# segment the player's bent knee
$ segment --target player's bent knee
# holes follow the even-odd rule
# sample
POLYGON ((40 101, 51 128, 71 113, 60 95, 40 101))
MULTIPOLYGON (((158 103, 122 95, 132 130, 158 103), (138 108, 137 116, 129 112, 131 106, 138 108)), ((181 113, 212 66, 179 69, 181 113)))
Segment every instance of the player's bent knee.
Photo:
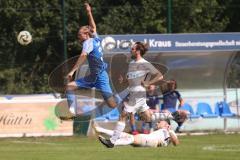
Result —
POLYGON ((144 121, 145 122, 151 122, 151 116, 147 114, 142 113, 141 115, 140 113, 140 119, 144 121))
POLYGON ((150 116, 146 116, 145 120, 143 121, 147 122, 151 122, 152 121, 150 116))
POLYGON ((75 82, 71 82, 66 85, 66 90, 71 91, 78 89, 77 88, 77 86, 75 82))
POLYGON ((177 111, 172 113, 173 119, 175 121, 178 123, 183 123, 187 118, 187 114, 186 116, 185 112, 177 111))
POLYGON ((150 110, 146 110, 143 114, 145 119, 145 122, 151 122, 152 120, 152 114, 150 110))

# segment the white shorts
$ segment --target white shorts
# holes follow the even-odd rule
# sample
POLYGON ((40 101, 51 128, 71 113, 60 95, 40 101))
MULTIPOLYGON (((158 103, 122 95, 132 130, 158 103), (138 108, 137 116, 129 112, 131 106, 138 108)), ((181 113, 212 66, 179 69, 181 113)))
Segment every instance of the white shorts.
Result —
POLYGON ((151 135, 145 134, 137 134, 139 135, 135 135, 135 145, 137 145, 143 147, 158 147, 159 142, 153 137, 149 136, 151 135))
POLYGON ((142 113, 140 112, 144 112, 149 109, 148 105, 146 103, 146 89, 142 86, 135 86, 130 88, 129 87, 129 92, 128 101, 126 102, 124 102, 124 111, 126 111, 126 112, 135 114, 137 112, 142 113))

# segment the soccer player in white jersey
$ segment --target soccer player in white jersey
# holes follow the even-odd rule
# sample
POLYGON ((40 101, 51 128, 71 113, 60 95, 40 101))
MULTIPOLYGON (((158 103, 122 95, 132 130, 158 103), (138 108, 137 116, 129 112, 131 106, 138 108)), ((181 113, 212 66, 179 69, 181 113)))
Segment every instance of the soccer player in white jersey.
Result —
MULTIPOLYGON (((74 90, 81 88, 89 88, 89 89, 94 87, 101 92, 103 97, 105 101, 109 107, 113 108, 117 106, 110 86, 108 73, 106 72, 107 66, 103 59, 103 53, 101 45, 101 41, 97 34, 96 29, 96 25, 93 18, 90 5, 87 3, 85 3, 85 8, 88 16, 89 22, 89 26, 81 26, 78 32, 78 37, 79 41, 83 44, 83 48, 81 53, 77 61, 70 72, 68 73, 67 77, 70 82, 66 86, 66 92, 69 108, 72 113, 76 114, 77 103, 77 99, 75 93, 74 95, 74 90), (75 81, 72 81, 73 76, 76 71, 87 59, 90 71, 89 75, 79 79, 75 81)), ((64 118, 66 119, 69 117, 64 118)))
POLYGON ((146 103, 146 87, 159 81, 163 79, 163 75, 149 62, 144 59, 143 56, 146 53, 147 49, 147 45, 141 42, 136 42, 132 47, 131 52, 131 56, 132 60, 129 65, 129 68, 127 74, 126 79, 122 78, 120 84, 121 82, 123 83, 125 79, 129 86, 128 87, 129 94, 128 99, 123 102, 123 109, 120 116, 119 120, 114 131, 114 134, 111 136, 110 141, 114 144, 120 136, 120 133, 124 130, 125 126, 125 123, 127 116, 133 114, 138 113, 142 119, 146 122, 149 122, 158 118, 159 118, 159 114, 157 115, 152 115, 146 103), (146 78, 149 77, 149 76, 153 77, 150 80, 146 81, 146 78))
POLYGON ((177 136, 173 130, 171 128, 169 121, 164 120, 160 120, 156 125, 156 130, 149 134, 144 134, 132 135, 125 132, 121 132, 120 135, 119 139, 117 139, 114 145, 112 144, 110 140, 101 135, 102 133, 111 136, 114 134, 114 130, 110 130, 97 126, 93 126, 98 135, 99 134, 100 134, 98 137, 101 143, 107 147, 108 148, 112 148, 115 146, 119 146, 130 145, 144 147, 165 147, 169 145, 171 143, 175 146, 179 144, 179 140, 177 136))

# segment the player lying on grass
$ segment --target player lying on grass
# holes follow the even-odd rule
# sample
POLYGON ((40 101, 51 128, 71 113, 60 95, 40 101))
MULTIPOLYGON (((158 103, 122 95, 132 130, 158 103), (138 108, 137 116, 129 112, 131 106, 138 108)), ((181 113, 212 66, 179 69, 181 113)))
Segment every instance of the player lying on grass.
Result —
POLYGON ((118 138, 114 144, 112 144, 110 140, 104 137, 103 134, 107 135, 108 136, 112 136, 114 132, 113 130, 110 130, 94 125, 93 126, 98 135, 99 140, 102 144, 108 148, 112 148, 115 146, 119 146, 130 145, 142 147, 165 147, 169 145, 171 143, 175 146, 179 144, 179 141, 177 136, 173 130, 171 128, 170 121, 168 120, 160 120, 160 121, 156 123, 156 130, 149 134, 144 134, 132 135, 125 132, 121 132, 119 139, 118 138))

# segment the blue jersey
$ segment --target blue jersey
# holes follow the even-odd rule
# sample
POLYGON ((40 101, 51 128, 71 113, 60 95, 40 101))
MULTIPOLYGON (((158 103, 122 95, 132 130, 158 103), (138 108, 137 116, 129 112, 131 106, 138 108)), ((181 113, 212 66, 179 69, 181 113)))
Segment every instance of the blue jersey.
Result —
POLYGON ((87 59, 89 64, 90 72, 93 75, 97 75, 107 68, 107 64, 103 61, 103 54, 102 50, 103 50, 101 46, 101 40, 98 36, 97 33, 95 33, 93 38, 90 38, 84 41, 83 43, 83 47, 82 52, 88 53, 87 54, 87 59))
MULTIPOLYGON (((94 87, 101 92, 104 99, 106 100, 110 97, 112 96, 112 91, 109 82, 109 77, 106 71, 107 65, 103 60, 103 55, 100 38, 99 38, 96 33, 93 38, 88 39, 83 42, 83 46, 82 53, 86 53, 87 54, 87 58, 90 71, 90 74, 75 81, 77 86, 80 88, 92 88, 94 87)), ((72 107, 72 113, 76 114, 77 112, 77 106, 78 106, 77 102, 77 98, 75 94, 71 91, 67 91, 67 95, 66 93, 68 104, 70 109, 70 111, 72 107)))
POLYGON ((147 103, 146 101, 147 105, 151 108, 149 109, 155 109, 153 110, 157 109, 156 106, 159 105, 159 99, 158 95, 153 94, 155 95, 151 95, 147 94, 147 103))
POLYGON ((177 99, 178 101, 181 97, 180 93, 177 91, 168 91, 170 92, 165 92, 163 95, 163 108, 161 109, 166 109, 175 110, 177 102, 177 99))

